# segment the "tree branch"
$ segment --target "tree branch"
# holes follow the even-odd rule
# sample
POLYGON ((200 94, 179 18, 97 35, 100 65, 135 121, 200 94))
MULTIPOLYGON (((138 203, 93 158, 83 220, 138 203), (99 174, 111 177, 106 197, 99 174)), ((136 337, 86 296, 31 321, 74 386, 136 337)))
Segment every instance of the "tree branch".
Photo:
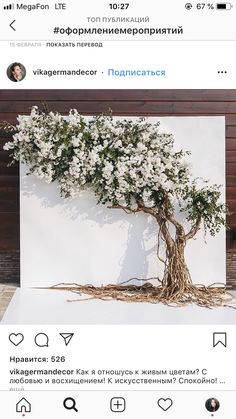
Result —
POLYGON ((184 238, 185 234, 185 232, 184 228, 180 222, 179 222, 175 219, 173 214, 169 213, 168 208, 169 210, 170 204, 170 203, 168 195, 166 195, 165 198, 164 205, 165 215, 168 221, 174 225, 176 229, 176 232, 179 239, 184 238))
POLYGON ((173 214, 167 214, 166 216, 167 220, 175 226, 177 234, 179 238, 184 238, 185 236, 185 231, 183 226, 174 218, 173 214))
POLYGON ((146 208, 143 203, 142 201, 137 201, 138 207, 143 212, 151 214, 156 220, 159 225, 160 231, 164 240, 169 251, 173 248, 174 242, 173 238, 172 238, 170 233, 166 224, 167 219, 166 215, 160 207, 159 211, 155 210, 152 208, 146 208))
POLYGON ((195 224, 191 227, 190 231, 185 235, 185 239, 186 241, 193 238, 197 233, 200 229, 201 223, 201 218, 199 215, 198 217, 195 224))
POLYGON ((138 207, 134 209, 132 209, 132 208, 117 204, 117 205, 108 206, 107 208, 112 209, 120 209, 124 210, 127 214, 135 213, 143 211, 138 207))
POLYGON ((167 247, 169 250, 173 247, 174 243, 174 241, 167 227, 166 222, 167 221, 164 213, 156 210, 156 209, 145 207, 143 202, 140 200, 136 200, 137 204, 137 208, 131 208, 120 204, 114 205, 107 207, 110 209, 121 209, 127 213, 128 214, 142 212, 152 215, 156 220, 159 225, 160 231, 162 235, 167 247))

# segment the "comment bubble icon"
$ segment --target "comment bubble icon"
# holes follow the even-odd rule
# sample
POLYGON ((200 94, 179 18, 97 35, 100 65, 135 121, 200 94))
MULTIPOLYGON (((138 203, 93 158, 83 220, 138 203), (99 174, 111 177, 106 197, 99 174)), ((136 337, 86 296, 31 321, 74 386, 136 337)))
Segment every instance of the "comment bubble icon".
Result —
POLYGON ((48 347, 49 345, 49 337, 44 333, 38 333, 35 337, 34 339, 35 343, 38 347, 48 347))

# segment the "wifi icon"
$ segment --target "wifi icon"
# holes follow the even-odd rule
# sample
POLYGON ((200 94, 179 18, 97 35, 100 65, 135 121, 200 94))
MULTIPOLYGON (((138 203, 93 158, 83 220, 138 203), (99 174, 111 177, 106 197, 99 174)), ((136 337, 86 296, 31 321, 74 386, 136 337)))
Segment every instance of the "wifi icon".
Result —
POLYGON ((5 10, 10 10, 14 9, 14 4, 9 4, 5 6, 2 8, 5 10))

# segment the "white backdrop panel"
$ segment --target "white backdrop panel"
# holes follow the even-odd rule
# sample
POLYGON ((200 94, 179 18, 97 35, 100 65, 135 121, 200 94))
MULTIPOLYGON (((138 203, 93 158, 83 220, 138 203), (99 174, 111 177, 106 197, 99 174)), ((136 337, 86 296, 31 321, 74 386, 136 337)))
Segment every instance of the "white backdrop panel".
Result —
MULTIPOLYGON (((157 227, 155 222, 145 214, 128 215, 121 211, 108 209, 103 205, 97 205, 91 193, 83 193, 82 197, 66 200, 61 198, 56 184, 49 185, 33 176, 26 176, 27 168, 21 164, 21 178, 20 187, 21 193, 20 214, 21 236, 21 287, 48 286, 62 282, 90 283, 96 285, 111 283, 120 283, 133 277, 144 278, 161 276, 162 268, 156 257, 157 227)), ((213 183, 222 184, 222 200, 225 200, 225 122, 224 117, 165 117, 159 118, 149 117, 150 122, 161 121, 160 130, 171 132, 175 135, 176 149, 183 148, 193 152, 189 158, 194 176, 207 178, 213 183)), ((205 244, 203 231, 199 233, 196 240, 189 242, 186 249, 186 258, 194 282, 208 284, 215 282, 225 282, 225 230, 223 227, 221 231, 214 239, 208 235, 205 244)))

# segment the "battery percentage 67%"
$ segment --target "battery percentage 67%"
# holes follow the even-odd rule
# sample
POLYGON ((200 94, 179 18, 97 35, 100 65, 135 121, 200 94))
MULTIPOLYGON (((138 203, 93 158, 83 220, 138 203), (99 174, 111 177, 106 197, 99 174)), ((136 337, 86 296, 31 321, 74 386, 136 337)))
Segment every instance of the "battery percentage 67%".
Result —
MULTIPOLYGON (((210 10, 214 10, 215 9, 215 5, 212 3, 197 3, 196 6, 197 9, 200 10, 206 9, 210 10)), ((185 7, 187 10, 191 10, 193 6, 193 4, 191 3, 187 3, 186 2, 185 7)))
POLYGON ((197 9, 202 9, 206 8, 210 10, 214 10, 215 9, 215 5, 212 3, 206 3, 208 4, 204 3, 198 3, 196 6, 197 9))

